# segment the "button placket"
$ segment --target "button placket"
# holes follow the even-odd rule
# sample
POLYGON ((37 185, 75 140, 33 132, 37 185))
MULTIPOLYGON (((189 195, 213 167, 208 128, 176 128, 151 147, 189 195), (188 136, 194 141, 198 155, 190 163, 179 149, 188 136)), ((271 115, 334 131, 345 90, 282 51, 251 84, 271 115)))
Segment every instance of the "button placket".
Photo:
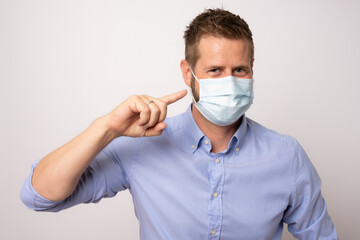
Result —
POLYGON ((210 182, 210 198, 208 210, 209 226, 209 239, 219 239, 219 232, 221 228, 222 220, 222 199, 221 195, 223 184, 224 175, 223 164, 223 156, 219 155, 215 155, 213 159, 210 164, 210 174, 209 178, 210 182))

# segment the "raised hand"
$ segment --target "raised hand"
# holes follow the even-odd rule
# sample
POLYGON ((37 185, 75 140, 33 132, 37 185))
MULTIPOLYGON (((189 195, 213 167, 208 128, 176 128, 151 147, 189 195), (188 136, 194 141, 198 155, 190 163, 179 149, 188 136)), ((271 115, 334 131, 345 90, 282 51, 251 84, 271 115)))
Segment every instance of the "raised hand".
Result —
POLYGON ((134 137, 153 136, 160 135, 166 126, 164 122, 167 112, 167 106, 181 99, 187 94, 187 90, 183 90, 178 92, 158 98, 154 98, 147 95, 134 95, 128 98, 111 112, 106 116, 107 120, 107 127, 117 136, 127 136, 134 137))

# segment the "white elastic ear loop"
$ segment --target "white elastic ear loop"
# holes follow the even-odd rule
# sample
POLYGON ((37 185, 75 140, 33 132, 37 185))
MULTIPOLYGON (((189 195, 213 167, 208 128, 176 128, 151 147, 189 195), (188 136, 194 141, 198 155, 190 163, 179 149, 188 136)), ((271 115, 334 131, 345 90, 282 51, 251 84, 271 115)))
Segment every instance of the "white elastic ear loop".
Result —
POLYGON ((192 70, 191 67, 189 67, 191 71, 191 72, 195 79, 199 82, 199 81, 192 70))
MULTIPOLYGON (((199 84, 199 81, 192 70, 191 67, 189 67, 191 71, 191 72, 194 77, 198 82, 199 84)), ((197 102, 193 95, 192 96, 193 100, 196 105, 197 102)))

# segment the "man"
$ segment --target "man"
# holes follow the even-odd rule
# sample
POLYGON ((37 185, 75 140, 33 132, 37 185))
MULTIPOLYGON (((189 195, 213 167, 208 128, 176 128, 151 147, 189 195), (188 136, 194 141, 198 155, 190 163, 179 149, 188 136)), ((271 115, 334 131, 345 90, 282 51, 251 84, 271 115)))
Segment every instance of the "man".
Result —
POLYGON ((337 239, 336 230, 327 212, 326 205, 320 191, 320 179, 301 146, 291 137, 280 135, 245 117, 244 113, 252 103, 254 49, 251 32, 246 22, 238 16, 221 9, 210 9, 197 16, 190 24, 185 33, 185 58, 180 65, 185 83, 191 87, 194 101, 184 114, 166 119, 167 106, 185 96, 187 91, 182 91, 159 98, 143 95, 130 97, 108 114, 95 120, 93 124, 80 135, 45 157, 34 168, 33 172, 26 181, 22 190, 22 199, 27 206, 38 211, 59 211, 79 203, 98 202, 101 198, 114 196, 118 191, 129 189, 133 197, 137 217, 140 222, 140 239, 220 239, 224 240, 241 239, 281 239, 283 223, 287 223, 289 231, 298 239, 337 239))

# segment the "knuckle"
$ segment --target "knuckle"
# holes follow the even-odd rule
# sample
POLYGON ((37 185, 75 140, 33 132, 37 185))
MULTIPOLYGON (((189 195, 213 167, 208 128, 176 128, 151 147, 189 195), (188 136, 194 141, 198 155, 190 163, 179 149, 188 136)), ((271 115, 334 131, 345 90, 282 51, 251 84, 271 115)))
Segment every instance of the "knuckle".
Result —
POLYGON ((136 94, 132 95, 128 98, 134 101, 137 101, 141 99, 139 95, 134 95, 136 94))
POLYGON ((142 111, 143 114, 148 115, 149 115, 151 111, 149 107, 145 107, 142 111))
POLYGON ((161 112, 159 107, 158 106, 154 106, 153 112, 157 114, 159 114, 161 112))
POLYGON ((167 108, 167 103, 162 100, 158 100, 158 103, 159 107, 163 108, 163 109, 167 108))

